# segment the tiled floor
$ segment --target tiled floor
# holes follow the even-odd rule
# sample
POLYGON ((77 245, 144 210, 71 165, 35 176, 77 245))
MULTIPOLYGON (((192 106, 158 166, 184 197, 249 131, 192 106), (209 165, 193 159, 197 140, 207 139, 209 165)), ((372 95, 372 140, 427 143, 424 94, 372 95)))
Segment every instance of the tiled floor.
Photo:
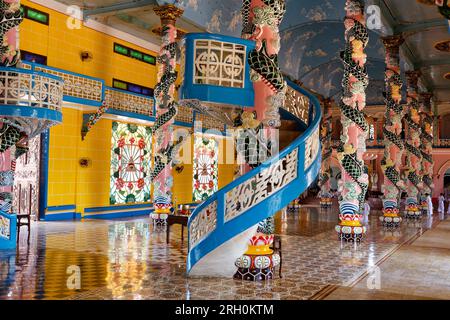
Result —
MULTIPOLYGON (((303 299, 320 298, 335 289, 328 297, 332 298, 339 291, 360 283, 369 268, 386 258, 404 243, 413 239, 423 231, 437 224, 439 217, 430 222, 426 217, 421 222, 405 224, 397 232, 387 232, 379 226, 376 212, 372 215, 367 239, 362 245, 356 245, 338 242, 334 227, 337 222, 337 207, 325 212, 314 206, 309 206, 296 213, 289 213, 284 217, 278 215, 276 219, 277 233, 283 236, 283 277, 264 283, 241 282, 230 279, 187 278, 185 274, 186 240, 181 244, 179 226, 172 227, 170 245, 165 242, 165 231, 154 230, 146 218, 115 221, 55 222, 41 222, 33 224, 30 247, 26 243, 26 236, 21 239, 18 252, 0 252, 0 299, 303 299), (68 289, 71 274, 66 272, 70 266, 79 266, 81 273, 81 288, 77 290, 68 289)), ((395 267, 394 278, 401 270, 403 278, 411 270, 411 275, 420 276, 415 270, 413 254, 405 252, 403 268, 395 267)), ((448 250, 443 248, 424 249, 425 244, 419 250, 412 249, 414 254, 423 252, 423 260, 439 256, 442 260, 448 258, 449 253, 441 256, 438 250, 448 250)), ((448 285, 450 281, 447 272, 442 285, 448 285)))

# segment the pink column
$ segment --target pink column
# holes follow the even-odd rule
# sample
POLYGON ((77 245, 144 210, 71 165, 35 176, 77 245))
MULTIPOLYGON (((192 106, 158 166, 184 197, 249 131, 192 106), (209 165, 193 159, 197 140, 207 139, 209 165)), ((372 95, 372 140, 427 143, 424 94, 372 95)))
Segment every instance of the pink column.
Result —
POLYGON ((183 10, 173 5, 167 5, 154 8, 155 13, 161 18, 162 30, 162 43, 160 53, 158 57, 158 83, 155 88, 156 109, 157 113, 155 126, 152 128, 156 143, 154 161, 154 169, 152 173, 153 188, 153 200, 155 211, 151 216, 155 224, 165 224, 169 212, 172 205, 172 188, 173 184, 172 167, 172 151, 174 147, 173 141, 173 125, 177 111, 177 106, 174 100, 175 92, 175 83, 177 78, 176 63, 176 50, 177 46, 176 41, 177 37, 176 20, 183 14, 183 10))
POLYGON ((421 171, 422 167, 422 155, 420 150, 421 144, 421 120, 419 112, 418 89, 418 80, 420 73, 416 71, 408 71, 406 74, 408 87, 407 102, 407 108, 405 117, 408 127, 405 144, 407 159, 407 165, 406 169, 407 179, 407 195, 405 211, 406 217, 419 218, 421 214, 419 206, 419 190, 423 188, 421 171))
MULTIPOLYGON (((256 111, 256 119, 246 111, 241 115, 243 124, 241 129, 253 134, 262 135, 265 141, 278 145, 277 128, 281 125, 279 109, 284 103, 286 83, 279 67, 277 56, 280 49, 280 43, 279 26, 285 14, 285 0, 244 0, 242 7, 243 29, 241 37, 256 41, 256 48, 250 53, 248 58, 255 94, 254 107, 252 111, 256 111), (252 121, 256 125, 251 125, 252 121)), ((257 230, 257 234, 250 239, 247 252, 234 263, 238 268, 234 278, 252 281, 261 281, 271 279, 273 275, 273 268, 279 263, 279 256, 273 253, 269 246, 273 243, 274 222, 272 217, 261 222, 257 230), (257 262, 261 260, 263 265, 257 262)), ((254 163, 244 165, 241 171, 245 171, 257 166, 266 159, 259 159, 254 163)), ((265 148, 266 147, 259 144, 258 148, 265 148)))
MULTIPOLYGON (((16 159, 16 149, 15 145, 21 139, 22 135, 18 129, 4 121, 0 117, 0 172, 1 176, 0 185, 0 207, 4 211, 9 211, 9 208, 12 203, 12 190, 14 182, 14 175, 16 159)), ((0 65, 6 67, 17 67, 20 62, 20 56, 18 36, 18 26, 22 21, 22 17, 20 9, 20 0, 3 0, 2 11, 2 27, 0 31, 1 46, 0 55, 0 65)))
POLYGON ((321 207, 328 208, 332 206, 331 183, 331 166, 332 144, 331 138, 332 132, 332 113, 331 111, 332 103, 331 99, 325 99, 322 101, 324 113, 322 121, 321 130, 322 154, 322 163, 319 182, 321 189, 321 207))
POLYGON ((366 24, 364 2, 359 0, 347 0, 345 5, 346 15, 344 23, 345 27, 345 38, 346 42, 345 49, 341 54, 344 66, 343 89, 343 95, 341 103, 341 120, 343 128, 342 139, 342 145, 338 151, 338 156, 342 169, 342 178, 339 182, 339 189, 341 193, 339 224, 335 227, 341 240, 360 241, 366 231, 366 227, 361 225, 363 204, 368 187, 368 177, 363 159, 363 155, 366 150, 366 140, 368 132, 368 126, 363 111, 366 105, 366 96, 365 91, 368 85, 369 79, 365 67, 367 56, 364 51, 369 40, 366 24))
POLYGON ((420 96, 422 101, 421 104, 422 117, 421 118, 422 123, 421 146, 421 151, 423 158, 422 164, 423 168, 423 190, 422 195, 428 194, 432 195, 434 187, 433 178, 433 170, 434 165, 432 153, 433 151, 433 117, 431 105, 432 93, 421 93, 420 96))
POLYGON ((401 90, 403 84, 400 75, 400 64, 399 49, 404 40, 401 36, 390 36, 382 39, 386 50, 386 54, 385 58, 386 64, 385 80, 386 84, 386 91, 385 98, 386 104, 385 123, 383 131, 385 148, 382 163, 382 168, 384 176, 384 182, 382 187, 383 197, 383 216, 379 218, 386 227, 395 227, 399 226, 402 220, 399 214, 400 200, 401 192, 404 188, 404 182, 400 177, 400 169, 402 162, 402 158, 404 145, 401 139, 403 112, 403 107, 400 103, 402 98, 402 94, 401 90))

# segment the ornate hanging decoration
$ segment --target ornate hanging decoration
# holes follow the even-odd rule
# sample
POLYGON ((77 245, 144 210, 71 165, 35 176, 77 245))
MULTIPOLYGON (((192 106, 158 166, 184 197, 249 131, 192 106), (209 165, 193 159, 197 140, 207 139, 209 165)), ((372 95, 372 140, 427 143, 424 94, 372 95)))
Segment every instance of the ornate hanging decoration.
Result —
POLYGON ((320 194, 321 198, 320 199, 321 207, 328 208, 332 206, 331 183, 331 178, 332 172, 331 167, 332 145, 331 136, 332 138, 332 116, 331 107, 332 101, 329 99, 323 99, 324 116, 322 122, 321 132, 322 154, 322 165, 320 174, 319 183, 321 190, 320 194))
POLYGON ((172 170, 174 152, 175 146, 172 141, 173 137, 173 125, 177 111, 177 105, 174 100, 175 92, 175 83, 178 74, 176 70, 177 38, 177 30, 175 26, 176 20, 183 14, 183 10, 173 5, 165 5, 154 8, 154 12, 160 17, 162 26, 162 46, 157 60, 158 64, 158 82, 155 88, 154 92, 156 103, 156 121, 153 131, 155 138, 156 146, 154 160, 154 168, 151 176, 154 187, 154 197, 153 201, 155 210, 151 216, 156 224, 165 224, 169 212, 172 206, 172 189, 173 183, 172 170))
POLYGON ((399 48, 404 40, 401 36, 390 36, 382 39, 386 50, 386 64, 385 81, 386 85, 385 100, 386 105, 385 122, 383 130, 385 150, 381 165, 384 176, 384 182, 382 188, 384 194, 383 199, 383 215, 380 219, 385 227, 396 227, 400 225, 402 219, 399 215, 400 198, 402 190, 406 187, 400 176, 400 169, 402 162, 402 157, 404 146, 401 136, 402 131, 403 107, 400 103, 402 98, 401 90, 403 85, 400 74, 400 67, 399 48))
POLYGON ((101 119, 102 115, 106 113, 107 112, 109 108, 108 104, 108 100, 105 96, 105 100, 103 102, 101 107, 98 108, 96 112, 90 115, 88 120, 82 127, 82 140, 84 140, 86 136, 90 131, 95 124, 101 119))
POLYGON ((366 67, 367 56, 364 52, 369 40, 364 11, 365 2, 361 0, 347 0, 345 5, 346 15, 344 23, 346 44, 345 49, 341 54, 344 66, 344 74, 342 83, 343 89, 343 96, 340 105, 343 130, 341 137, 341 144, 338 150, 338 156, 342 169, 342 178, 339 182, 340 198, 340 223, 335 227, 341 240, 360 241, 366 231, 366 227, 361 224, 363 204, 368 187, 368 176, 363 157, 366 147, 365 141, 368 134, 368 127, 363 110, 366 104, 366 96, 365 91, 369 83, 369 79, 366 67))
POLYGON ((433 152, 433 119, 432 115, 431 100, 434 94, 430 93, 421 93, 422 106, 421 107, 422 115, 421 120, 422 124, 421 141, 421 151, 423 159, 422 164, 423 172, 423 189, 422 196, 425 196, 427 194, 432 194, 434 188, 433 177, 433 170, 434 164, 432 152, 433 152))
MULTIPOLYGON (((244 157, 246 163, 241 169, 241 174, 259 165, 266 159, 260 155, 271 156, 276 147, 277 139, 276 130, 281 124, 279 108, 283 106, 285 98, 286 83, 280 69, 278 62, 278 55, 280 48, 280 42, 279 27, 283 19, 286 10, 285 5, 285 0, 244 0, 241 11, 243 22, 242 38, 256 41, 255 49, 251 51, 248 58, 255 94, 254 112, 246 112, 240 113, 235 122, 235 127, 240 128, 238 136, 237 149, 239 157, 244 157)), ((250 239, 247 252, 234 263, 238 270, 233 278, 254 281, 260 281, 273 278, 273 269, 279 262, 279 256, 269 248, 273 242, 274 222, 272 217, 260 222, 256 234, 250 239)))
POLYGON ((422 165, 421 142, 421 120, 419 112, 418 89, 418 84, 419 72, 415 71, 406 71, 407 83, 407 105, 408 109, 406 113, 405 118, 408 127, 405 145, 407 157, 406 171, 407 179, 407 187, 406 185, 407 195, 405 213, 406 217, 411 218, 420 218, 421 214, 421 211, 419 207, 419 192, 422 188, 422 181, 421 170, 422 165))

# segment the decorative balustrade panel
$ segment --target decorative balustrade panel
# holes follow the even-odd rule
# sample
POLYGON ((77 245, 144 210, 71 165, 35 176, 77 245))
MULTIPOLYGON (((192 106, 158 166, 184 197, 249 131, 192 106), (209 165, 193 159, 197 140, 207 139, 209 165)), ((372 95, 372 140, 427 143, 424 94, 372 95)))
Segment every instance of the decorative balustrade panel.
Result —
POLYGON ((437 145, 435 145, 435 147, 442 148, 450 148, 450 139, 439 139, 437 145))
POLYGON ((274 194, 297 178, 298 176, 298 148, 296 148, 283 158, 279 160, 268 168, 263 170, 254 177, 227 192, 225 198, 226 204, 225 221, 228 221, 240 215, 270 196, 274 194))
POLYGON ((195 120, 197 121, 201 121, 202 123, 202 128, 205 129, 214 129, 222 132, 223 130, 224 132, 224 123, 218 120, 204 114, 197 113, 196 116, 195 120))
POLYGON ((304 163, 305 167, 305 171, 311 166, 316 159, 319 153, 320 139, 320 128, 317 128, 311 136, 306 140, 305 149, 305 161, 304 163))
POLYGON ((247 50, 245 45, 205 39, 206 40, 196 40, 195 42, 194 65, 195 63, 194 83, 236 88, 244 88, 245 85, 246 51, 247 50))
POLYGON ((135 113, 150 116, 154 115, 154 98, 144 96, 131 94, 127 92, 124 92, 107 88, 105 91, 105 104, 109 107, 117 110, 135 113))
POLYGON ((63 71, 59 71, 41 66, 36 65, 33 70, 55 75, 64 80, 63 95, 71 97, 88 100, 95 101, 101 104, 103 97, 103 83, 96 79, 90 78, 80 75, 69 73, 63 71))
POLYGON ((21 71, 18 69, 10 69, 0 68, 0 104, 7 105, 12 105, 33 107, 44 108, 57 111, 61 111, 62 96, 62 91, 63 85, 62 81, 52 77, 48 77, 28 71, 21 71))
POLYGON ((176 118, 176 121, 187 123, 192 123, 193 121, 193 110, 188 107, 183 106, 179 105, 181 106, 178 106, 178 110, 175 120, 176 118))
POLYGON ((217 201, 214 201, 209 205, 202 210, 193 220, 190 224, 189 228, 190 242, 190 248, 192 248, 196 245, 216 229, 217 225, 217 201))
POLYGON ((284 109, 293 114, 307 124, 309 119, 309 113, 310 103, 309 98, 292 88, 293 87, 288 86, 286 93, 284 109))

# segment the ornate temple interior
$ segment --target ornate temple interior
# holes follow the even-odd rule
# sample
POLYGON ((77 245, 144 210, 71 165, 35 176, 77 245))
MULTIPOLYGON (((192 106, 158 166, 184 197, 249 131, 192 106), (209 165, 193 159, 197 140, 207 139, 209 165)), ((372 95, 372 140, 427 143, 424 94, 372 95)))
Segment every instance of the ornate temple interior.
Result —
POLYGON ((0 0, 0 285, 0 300, 431 300, 450 300, 450 56, 450 0, 133 0, 0 0))

